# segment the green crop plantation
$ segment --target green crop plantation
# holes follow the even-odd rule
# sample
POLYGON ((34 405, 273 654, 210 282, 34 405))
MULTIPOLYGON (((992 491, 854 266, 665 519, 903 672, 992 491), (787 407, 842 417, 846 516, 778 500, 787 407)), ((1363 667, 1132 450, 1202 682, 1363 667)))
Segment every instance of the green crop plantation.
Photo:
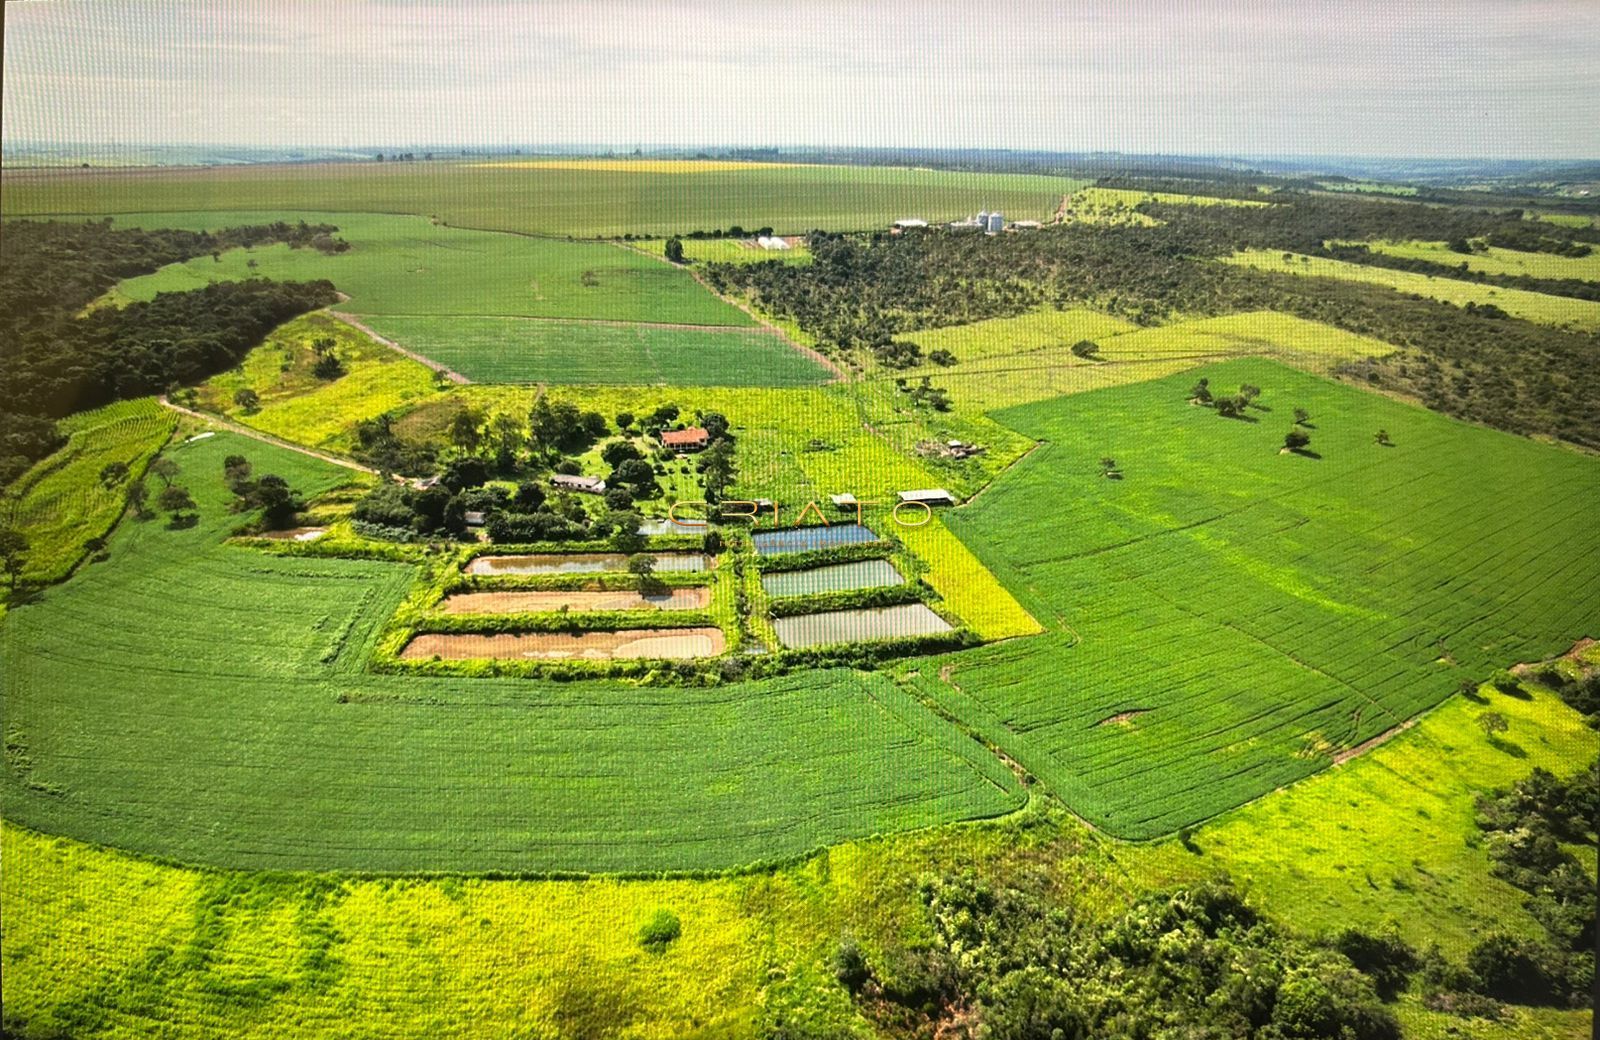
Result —
POLYGON ((1469 676, 1559 652, 1592 629, 1600 606, 1600 522, 1590 504, 1600 495, 1600 463, 1452 421, 1271 363, 1244 359, 1134 386, 1043 402, 1000 413, 997 418, 1047 442, 948 522, 1050 634, 950 657, 946 668, 921 667, 916 686, 974 724, 1095 824, 1123 837, 1150 837, 1201 820, 1327 766, 1334 757, 1437 703, 1469 676), (1258 407, 1237 421, 1185 403, 1189 387, 1202 375, 1223 393, 1248 382, 1263 388, 1258 407), (1290 411, 1298 406, 1312 416, 1312 457, 1281 452, 1290 411), (1106 480, 1097 459, 1114 456, 1124 479, 1106 480), (1527 493, 1503 497, 1483 491, 1514 482, 1527 493), (1373 442, 1382 427, 1393 445, 1373 442))
POLYGON ((382 334, 475 382, 577 384, 592 383, 790 386, 823 383, 832 377, 830 371, 774 332, 760 329, 560 321, 511 317, 387 316, 363 319, 382 334))
POLYGON ((146 465, 172 434, 177 418, 153 399, 143 397, 75 415, 62 424, 68 444, 23 475, 0 496, 0 527, 17 528, 30 542, 28 564, 22 576, 31 581, 46 582, 63 579, 82 557, 86 541, 106 535, 124 512, 126 485, 142 476, 146 465), (101 476, 106 466, 118 464, 128 467, 124 476, 115 478, 101 476))
POLYGON ((1373 251, 1406 258, 1453 266, 1465 264, 1468 270, 1494 275, 1524 275, 1541 278, 1600 281, 1600 250, 1583 257, 1570 257, 1493 247, 1467 254, 1455 252, 1444 242, 1375 242, 1365 244, 1373 251))
POLYGON ((1537 323, 1586 331, 1600 329, 1600 302, 1591 301, 1370 266, 1323 258, 1261 250, 1239 252, 1225 261, 1260 270, 1297 276, 1345 279, 1389 286, 1398 292, 1418 295, 1463 307, 1470 303, 1481 306, 1493 304, 1512 316, 1537 323))
POLYGON ((184 531, 155 520, 121 527, 109 557, 4 622, 7 740, 31 764, 24 773, 8 770, 0 794, 8 821, 182 861, 261 869, 607 871, 715 869, 797 854, 846 837, 1010 811, 1022 804, 1018 786, 1000 763, 881 676, 831 671, 662 696, 629 686, 542 686, 514 680, 448 680, 362 672, 378 624, 393 611, 412 580, 409 566, 343 560, 265 556, 218 541, 240 518, 226 509, 221 460, 236 452, 310 494, 347 476, 323 463, 223 433, 172 451, 200 507, 201 522, 184 531), (863 787, 853 779, 868 769, 887 781, 863 787), (233 820, 224 832, 202 821, 233 820))
POLYGON ((409 213, 459 227, 581 237, 684 233, 694 230, 773 227, 780 234, 880 228, 911 214, 936 222, 962 218, 986 207, 1000 208, 1014 219, 1047 219, 1066 194, 1086 183, 1072 178, 1016 174, 960 173, 887 167, 707 164, 703 166, 616 168, 616 163, 373 163, 344 165, 223 167, 159 171, 133 170, 6 172, 1 207, 6 216, 252 210, 327 211, 333 198, 338 212, 409 213))
POLYGON ((351 298, 340 309, 371 318, 424 315, 546 317, 742 326, 754 324, 749 315, 706 292, 685 271, 660 260, 609 243, 573 242, 444 226, 422 218, 371 213, 263 212, 134 213, 116 216, 117 222, 134 226, 202 229, 295 220, 333 224, 352 248, 337 255, 279 245, 233 250, 175 265, 122 283, 118 292, 130 299, 149 299, 157 293, 256 276, 287 280, 327 278, 351 298))

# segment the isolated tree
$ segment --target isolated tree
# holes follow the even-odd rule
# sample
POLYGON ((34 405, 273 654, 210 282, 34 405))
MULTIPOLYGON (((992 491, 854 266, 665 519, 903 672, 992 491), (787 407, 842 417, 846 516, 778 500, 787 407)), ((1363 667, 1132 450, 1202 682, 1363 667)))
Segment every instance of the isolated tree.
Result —
POLYGON ((21 531, 14 528, 0 529, 0 565, 8 575, 10 589, 14 592, 19 584, 30 546, 29 540, 21 531))
POLYGON ((632 412, 622 411, 616 414, 615 419, 616 425, 620 431, 625 430, 632 426, 635 418, 632 412))
POLYGON ((711 441, 727 436, 729 429, 729 422, 723 414, 718 412, 705 412, 700 417, 700 424, 707 432, 711 441))
POLYGON ((656 563, 655 559, 650 553, 636 552, 628 557, 627 565, 628 572, 637 578, 640 591, 645 591, 656 584, 656 580, 654 576, 656 563))
POLYGON ((1305 408, 1294 408, 1293 415, 1295 424, 1302 425, 1309 423, 1311 417, 1309 413, 1305 408))
POLYGON ((1291 452, 1301 452, 1310 444, 1311 436, 1297 427, 1291 429, 1284 437, 1284 446, 1291 452))
POLYGON ((126 479, 130 471, 127 463, 120 461, 114 461, 103 466, 99 474, 99 478, 103 486, 109 489, 114 487, 126 479))
POLYGON ((1098 354, 1100 347, 1095 341, 1083 339, 1073 344, 1070 350, 1074 356, 1085 359, 1092 359, 1098 354))
POLYGON ((260 402, 259 395, 252 389, 246 387, 238 389, 233 396, 234 403, 239 407, 247 411, 255 411, 259 406, 260 402))
POLYGON ((1480 726, 1484 730, 1486 737, 1492 740, 1497 734, 1505 732, 1509 729, 1509 722, 1502 714, 1495 712, 1487 712, 1480 715, 1477 720, 1480 726))
POLYGON ((330 351, 320 355, 312 368, 313 375, 317 378, 326 381, 331 381, 337 379, 345 373, 345 367, 336 354, 330 351))
POLYGON ((1382 446, 1391 446, 1393 442, 1385 429, 1381 429, 1376 432, 1375 438, 1376 443, 1382 446))
POLYGON ((675 264, 684 264, 684 254, 682 242, 678 236, 674 235, 666 241, 664 251, 666 259, 675 264))
POLYGON ((1209 388, 1209 379, 1201 378, 1191 389, 1188 399, 1204 404, 1212 403, 1213 398, 1209 388))
POLYGON ((172 523, 177 526, 185 519, 185 515, 197 509, 195 502, 187 489, 180 485, 169 485, 161 491, 157 501, 160 508, 170 514, 172 523))
POLYGON ((169 458, 159 456, 149 464, 148 471, 161 478, 165 487, 171 487, 173 478, 179 473, 179 466, 169 458))
POLYGON ((125 497, 127 504, 133 511, 136 517, 142 519, 147 518, 148 487, 142 479, 132 483, 126 488, 125 497))
POLYGON ((455 414, 451 422, 449 436, 452 444, 466 452, 476 452, 482 443, 482 432, 483 414, 476 409, 464 408, 455 414))
POLYGON ((298 495, 281 476, 264 475, 255 485, 249 500, 252 505, 262 508, 264 520, 269 528, 275 529, 287 526, 297 512, 304 507, 298 495))

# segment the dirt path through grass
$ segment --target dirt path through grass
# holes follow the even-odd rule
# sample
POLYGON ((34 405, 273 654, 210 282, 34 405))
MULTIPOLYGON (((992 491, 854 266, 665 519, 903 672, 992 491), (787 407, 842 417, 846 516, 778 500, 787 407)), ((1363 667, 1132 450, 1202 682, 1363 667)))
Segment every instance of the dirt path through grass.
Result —
POLYGON ((204 412, 176 404, 163 395, 158 399, 161 405, 177 413, 213 424, 227 430, 258 441, 288 450, 338 466, 368 474, 377 475, 377 470, 349 459, 317 451, 263 432, 216 414, 204 412))

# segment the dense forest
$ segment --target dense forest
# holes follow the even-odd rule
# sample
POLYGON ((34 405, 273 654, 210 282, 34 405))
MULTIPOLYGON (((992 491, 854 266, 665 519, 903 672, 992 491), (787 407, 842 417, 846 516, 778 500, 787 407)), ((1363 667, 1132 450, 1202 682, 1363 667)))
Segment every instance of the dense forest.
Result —
POLYGON ((122 307, 84 308, 120 280, 152 271, 164 265, 233 248, 276 242, 335 253, 347 248, 333 226, 278 223, 204 232, 115 228, 109 220, 98 222, 6 221, 0 239, 0 393, 8 405, 0 417, 0 486, 12 480, 60 444, 54 420, 117 399, 163 391, 172 384, 200 380, 233 365, 278 323, 337 299, 331 282, 279 283, 259 279, 213 285, 122 307))
MULTIPOLYGON (((1600 336, 1540 326, 1489 308, 1470 310, 1356 281, 1277 274, 1216 262, 1238 249, 1261 248, 1354 259, 1338 242, 1378 238, 1515 242, 1555 254, 1579 252, 1600 240, 1600 230, 1537 225, 1530 231, 1521 213, 1280 192, 1285 199, 1265 208, 1144 204, 1140 209, 1164 222, 1151 227, 1066 224, 1015 235, 983 236, 940 231, 893 236, 812 235, 813 264, 708 264, 705 276, 718 289, 750 294, 764 309, 795 321, 833 353, 871 352, 890 365, 905 355, 895 339, 917 330, 1015 314, 1040 305, 1091 305, 1148 326, 1172 319, 1267 309, 1327 323, 1406 348, 1389 358, 1352 365, 1349 375, 1414 397, 1438 411, 1525 434, 1545 434, 1600 448, 1600 382, 1592 377, 1600 336)), ((1590 293, 1563 280, 1473 278, 1578 297, 1590 293)), ((1460 276, 1457 268, 1431 265, 1439 275, 1460 276)))

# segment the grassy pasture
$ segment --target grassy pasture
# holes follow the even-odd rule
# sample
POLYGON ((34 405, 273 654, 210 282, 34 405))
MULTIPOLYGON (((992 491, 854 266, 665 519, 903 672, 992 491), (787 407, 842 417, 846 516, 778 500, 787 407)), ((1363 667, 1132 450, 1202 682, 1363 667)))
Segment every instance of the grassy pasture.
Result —
POLYGON ((372 163, 77 171, 6 171, 0 196, 0 211, 6 215, 267 210, 322 211, 336 198, 339 212, 403 213, 436 218, 453 226, 542 234, 613 237, 627 233, 661 235, 742 225, 747 228, 770 226, 785 234, 884 227, 897 218, 916 215, 932 221, 961 218, 986 206, 998 207, 1014 218, 1046 219, 1081 180, 1037 175, 960 173, 885 167, 739 165, 736 169, 657 173, 647 168, 597 169, 590 163, 372 163))
POLYGON ((1596 218, 1580 214, 1534 211, 1529 211, 1526 215, 1528 219, 1532 219, 1567 227, 1591 227, 1596 225, 1596 218))
POLYGON ((1455 252, 1444 242, 1409 241, 1405 242, 1377 242, 1365 243, 1370 250, 1396 256, 1454 266, 1464 263, 1469 270, 1495 275, 1526 275, 1539 278, 1574 279, 1600 282, 1600 251, 1584 257, 1564 257, 1546 253, 1526 252, 1495 247, 1468 255, 1455 252))
POLYGON ((159 292, 191 289, 216 281, 238 280, 254 275, 284 280, 327 278, 350 297, 340 308, 367 317, 396 315, 545 317, 743 326, 755 324, 745 312, 714 297, 684 271, 655 258, 607 244, 573 242, 441 226, 423 218, 364 213, 192 212, 119 215, 118 223, 142 226, 206 228, 299 219, 336 224, 352 249, 334 256, 280 244, 225 252, 217 258, 203 257, 122 282, 117 290, 129 299, 147 300, 159 292))
POLYGON ((438 392, 432 372, 427 367, 373 341, 367 334, 326 313, 311 313, 279 327, 235 369, 217 375, 197 389, 200 406, 279 437, 310 446, 348 450, 354 423, 406 404, 426 399, 438 392), (347 373, 332 381, 319 380, 312 372, 317 357, 312 342, 331 337, 347 373), (253 390, 261 401, 256 409, 246 410, 235 404, 234 395, 243 388, 253 390))
POLYGON ((1176 205, 1210 206, 1221 205, 1259 207, 1272 204, 1265 201, 1098 187, 1083 187, 1067 197, 1061 216, 1068 222, 1123 224, 1151 226, 1161 223, 1158 219, 1137 211, 1139 205, 1148 202, 1176 205))
POLYGON ((366 319, 375 331, 477 382, 575 384, 594 383, 789 386, 825 383, 833 373, 769 330, 741 328, 684 328, 660 325, 562 321, 506 317, 428 316, 385 316, 366 319))
POLYGON ((833 670, 725 687, 658 689, 606 683, 559 684, 367 674, 362 667, 377 630, 412 584, 413 568, 397 564, 263 555, 219 542, 243 518, 227 511, 221 459, 237 452, 310 494, 346 478, 330 465, 220 433, 171 451, 202 510, 198 526, 174 532, 158 521, 122 525, 113 537, 110 558, 9 614, 0 625, 7 739, 29 765, 0 779, 0 804, 10 822, 171 858, 251 869, 593 871, 721 868, 798 853, 849 837, 1007 812, 1023 799, 1011 774, 977 744, 949 727, 884 676, 833 670))
POLYGON ((948 683, 931 663, 919 664, 918 686, 984 731, 1092 822, 1122 837, 1147 838, 1210 816, 1326 766, 1334 756, 1440 702, 1464 679, 1551 654, 1594 631, 1600 608, 1600 522, 1589 505, 1600 493, 1600 465, 1592 459, 1476 428, 1264 361, 1242 359, 1135 386, 1033 404, 1001 413, 999 419, 1048 442, 947 522, 1050 633, 1042 637, 951 655, 948 683), (1265 389, 1252 421, 1229 420, 1184 402, 1188 388, 1200 374, 1222 391, 1249 381, 1265 389), (1315 458, 1278 452, 1294 406, 1310 410, 1315 458), (1126 476, 1118 482, 1100 477, 1099 458, 1113 456, 1126 476), (1393 448, 1373 443, 1378 428, 1390 431, 1393 448))
POLYGON ((1238 253, 1224 261, 1265 271, 1300 276, 1338 278, 1389 286, 1399 292, 1417 295, 1464 307, 1468 303, 1496 305, 1512 316, 1543 324, 1582 330, 1600 329, 1600 303, 1522 290, 1503 288, 1455 279, 1375 267, 1342 261, 1262 250, 1252 250, 1238 253))
POLYGON ((23 475, 0 498, 0 526, 19 528, 31 543, 24 576, 28 581, 49 582, 63 578, 83 555, 85 542, 108 532, 124 511, 126 484, 141 477, 147 464, 173 433, 177 417, 150 397, 119 402, 62 420, 61 429, 68 437, 67 444, 23 475), (109 487, 99 479, 102 468, 114 462, 126 463, 130 472, 128 479, 109 487))
POLYGON ((1002 408, 1074 393, 1156 379, 1206 361, 1243 356, 1272 356, 1311 371, 1327 371, 1341 361, 1393 353, 1394 346, 1321 323, 1269 311, 1256 311, 1143 328, 1091 311, 1078 309, 1064 312, 1047 311, 912 334, 910 338, 929 349, 948 348, 962 360, 954 367, 924 366, 912 374, 931 376, 935 384, 946 387, 962 413, 1002 408), (1093 339, 1100 347, 1097 361, 1076 357, 1069 348, 1080 338, 1093 339))
POLYGON ((1230 812, 1199 831, 1194 852, 1171 840, 1124 858, 1142 883, 1157 888, 1221 868, 1250 881, 1253 892, 1274 912, 1313 932, 1332 933, 1350 925, 1377 932, 1392 924, 1420 950, 1437 941, 1452 957, 1460 958, 1489 931, 1501 930, 1538 938, 1544 929, 1523 907, 1524 894, 1493 874, 1484 845, 1463 839, 1475 833, 1475 797, 1523 779, 1536 766, 1566 777, 1600 753, 1600 736, 1551 693, 1532 686, 1512 697, 1485 683, 1478 692, 1483 704, 1455 696, 1418 720, 1416 726, 1356 758, 1293 787, 1230 812), (1487 710, 1502 714, 1511 726, 1498 742, 1487 741, 1477 718, 1487 710))
POLYGON ((1347 193, 1370 194, 1400 196, 1414 196, 1419 192, 1414 186, 1368 181, 1325 181, 1318 184, 1324 191, 1347 193))

